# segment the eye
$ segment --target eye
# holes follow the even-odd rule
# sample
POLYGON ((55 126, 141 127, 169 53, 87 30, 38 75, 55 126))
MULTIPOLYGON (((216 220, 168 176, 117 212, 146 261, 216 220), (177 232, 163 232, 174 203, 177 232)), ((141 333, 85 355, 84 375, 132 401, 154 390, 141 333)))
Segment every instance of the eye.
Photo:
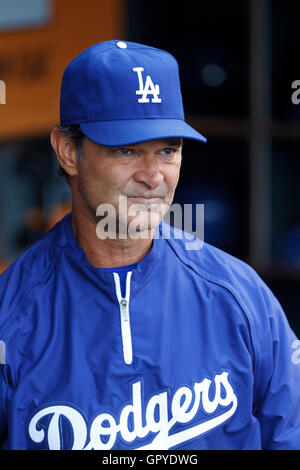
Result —
POLYGON ((121 155, 124 156, 128 156, 132 155, 132 150, 128 148, 120 148, 116 151, 121 155))
POLYGON ((164 155, 169 156, 173 156, 173 154, 177 151, 173 148, 166 148, 164 149, 160 152, 164 155))

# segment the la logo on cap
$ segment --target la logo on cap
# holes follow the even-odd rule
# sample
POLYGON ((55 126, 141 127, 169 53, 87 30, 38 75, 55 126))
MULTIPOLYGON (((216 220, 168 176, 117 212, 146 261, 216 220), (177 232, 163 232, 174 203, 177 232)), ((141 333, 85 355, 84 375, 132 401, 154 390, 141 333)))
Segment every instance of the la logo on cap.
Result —
POLYGON ((149 103, 150 99, 149 101, 148 95, 152 95, 152 97, 151 102, 156 103, 161 103, 162 99, 158 97, 158 96, 160 92, 159 85, 154 85, 150 75, 147 75, 145 85, 143 84, 143 80, 142 73, 145 69, 142 67, 136 67, 132 69, 132 70, 138 74, 139 89, 135 91, 137 95, 142 95, 142 97, 138 99, 139 104, 140 103, 149 103))

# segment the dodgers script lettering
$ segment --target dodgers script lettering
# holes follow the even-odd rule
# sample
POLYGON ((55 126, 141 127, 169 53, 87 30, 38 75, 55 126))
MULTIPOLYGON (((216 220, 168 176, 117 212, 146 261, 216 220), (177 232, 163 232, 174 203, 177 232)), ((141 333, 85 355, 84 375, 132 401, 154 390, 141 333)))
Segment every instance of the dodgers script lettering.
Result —
POLYGON ((167 391, 153 395, 146 404, 142 402, 141 381, 132 384, 132 401, 122 409, 118 420, 111 413, 102 413, 95 417, 89 428, 84 418, 78 410, 70 406, 59 405, 46 407, 40 410, 31 418, 28 429, 29 435, 33 442, 38 443, 46 442, 49 449, 60 451, 63 447, 63 439, 61 434, 60 417, 66 419, 73 432, 72 450, 109 450, 113 448, 119 436, 136 450, 143 449, 151 449, 160 450, 169 449, 213 429, 228 420, 235 412, 237 408, 237 398, 228 380, 228 371, 215 376, 213 381, 206 378, 200 382, 195 382, 192 388, 186 386, 180 387, 175 391, 171 402, 167 391), (172 428, 177 422, 186 425, 183 430, 172 434, 172 428), (141 440, 146 439, 151 433, 157 434, 151 442, 141 446, 141 440), (50 415, 46 429, 39 424, 44 417, 50 415), (140 445, 135 448, 134 443, 137 438, 140 445), (134 426, 128 424, 130 419, 134 426), (221 414, 219 407, 224 408, 221 414), (215 397, 211 400, 213 392, 215 397), (172 411, 170 417, 168 410, 172 411), (207 414, 213 416, 207 418, 207 414))

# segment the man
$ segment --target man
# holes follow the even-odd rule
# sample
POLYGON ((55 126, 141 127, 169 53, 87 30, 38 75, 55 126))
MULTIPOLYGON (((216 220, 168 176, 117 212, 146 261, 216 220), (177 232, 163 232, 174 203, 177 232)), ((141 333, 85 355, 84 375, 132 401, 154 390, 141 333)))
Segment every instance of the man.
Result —
POLYGON ((161 220, 172 202, 180 171, 182 138, 205 141, 204 137, 185 123, 176 60, 166 52, 130 42, 108 41, 90 47, 71 62, 64 73, 61 94, 61 126, 52 130, 51 139, 61 170, 68 180, 72 193, 72 211, 28 250, 2 275, 0 285, 1 312, 0 319, 0 435, 3 449, 300 449, 300 367, 297 360, 298 343, 278 302, 254 271, 244 263, 207 244, 198 249, 186 249, 186 234, 161 220))

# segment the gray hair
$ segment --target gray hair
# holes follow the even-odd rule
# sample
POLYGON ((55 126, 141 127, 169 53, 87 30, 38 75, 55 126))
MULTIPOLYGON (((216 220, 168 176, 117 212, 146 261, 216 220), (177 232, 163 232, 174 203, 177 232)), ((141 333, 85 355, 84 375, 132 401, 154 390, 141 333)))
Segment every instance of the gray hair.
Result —
MULTIPOLYGON (((66 126, 57 126, 58 130, 65 136, 69 138, 74 144, 77 152, 78 160, 80 162, 82 162, 84 158, 83 151, 83 143, 85 136, 81 130, 79 123, 74 125, 66 126)), ((58 174, 64 178, 68 178, 68 175, 62 167, 60 166, 58 169, 58 174)))

